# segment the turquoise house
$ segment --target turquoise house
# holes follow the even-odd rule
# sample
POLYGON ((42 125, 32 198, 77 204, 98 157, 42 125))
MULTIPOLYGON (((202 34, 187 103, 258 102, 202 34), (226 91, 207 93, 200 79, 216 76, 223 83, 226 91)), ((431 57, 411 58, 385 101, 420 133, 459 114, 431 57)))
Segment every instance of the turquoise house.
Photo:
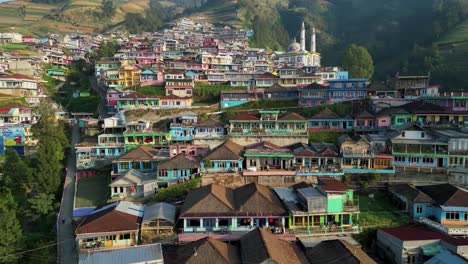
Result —
POLYGON ((201 162, 201 167, 202 171, 207 172, 219 172, 230 171, 237 172, 242 170, 242 166, 244 158, 242 156, 243 150, 243 146, 237 144, 230 140, 228 140, 217 147, 210 152, 205 156, 201 162))
POLYGON ((198 161, 194 158, 186 155, 182 153, 174 157, 167 160, 161 161, 157 166, 157 182, 159 188, 166 187, 170 185, 180 183, 193 178, 199 173, 200 165, 198 161))

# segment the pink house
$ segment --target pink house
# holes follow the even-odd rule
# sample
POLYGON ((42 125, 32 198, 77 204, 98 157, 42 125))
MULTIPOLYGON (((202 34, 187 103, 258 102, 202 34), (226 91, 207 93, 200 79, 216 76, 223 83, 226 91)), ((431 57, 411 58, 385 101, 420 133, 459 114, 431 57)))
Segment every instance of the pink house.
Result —
POLYGON ((197 157, 204 156, 209 150, 209 146, 207 145, 171 145, 170 148, 170 156, 171 158, 183 153, 193 157, 197 157))
POLYGON ((388 116, 377 116, 376 118, 376 122, 378 127, 389 127, 391 124, 391 120, 390 116, 386 115, 388 116))
POLYGON ((22 36, 22 43, 37 43, 38 41, 38 39, 32 36, 22 36))

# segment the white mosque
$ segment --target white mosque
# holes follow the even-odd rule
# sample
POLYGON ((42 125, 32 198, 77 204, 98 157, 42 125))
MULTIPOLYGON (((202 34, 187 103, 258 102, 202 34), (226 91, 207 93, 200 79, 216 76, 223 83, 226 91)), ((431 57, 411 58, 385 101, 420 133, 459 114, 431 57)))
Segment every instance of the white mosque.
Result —
POLYGON ((320 67, 320 54, 316 50, 316 32, 315 27, 312 27, 311 44, 310 51, 306 51, 305 38, 306 36, 305 25, 303 21, 302 25, 300 37, 300 43, 297 43, 295 39, 288 47, 286 52, 277 56, 279 63, 290 66, 305 66, 320 67))

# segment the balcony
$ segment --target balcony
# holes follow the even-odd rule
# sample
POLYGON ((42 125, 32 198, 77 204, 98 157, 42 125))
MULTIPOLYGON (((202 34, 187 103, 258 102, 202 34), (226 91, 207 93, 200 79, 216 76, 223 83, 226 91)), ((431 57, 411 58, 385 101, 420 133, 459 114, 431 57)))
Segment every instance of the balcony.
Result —
POLYGON ((462 226, 447 226, 436 222, 424 217, 419 217, 419 222, 430 227, 449 235, 467 236, 468 234, 468 225, 462 226))

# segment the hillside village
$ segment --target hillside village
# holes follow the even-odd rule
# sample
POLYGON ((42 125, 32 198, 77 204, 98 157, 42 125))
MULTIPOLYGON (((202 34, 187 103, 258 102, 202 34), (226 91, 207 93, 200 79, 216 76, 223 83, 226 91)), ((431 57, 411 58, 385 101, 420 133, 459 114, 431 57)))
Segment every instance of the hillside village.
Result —
POLYGON ((38 119, 34 108, 45 98, 53 98, 56 118, 65 122, 71 131, 72 149, 66 166, 62 203, 57 219, 58 240, 72 240, 58 246, 57 260, 62 263, 401 263, 467 263, 468 250, 468 92, 447 92, 444 87, 431 83, 431 76, 394 76, 386 82, 377 82, 364 78, 351 78, 347 70, 338 65, 322 65, 314 27, 302 25, 299 42, 294 39, 284 52, 249 47, 249 38, 256 32, 217 26, 201 21, 182 18, 164 30, 134 35, 118 31, 108 34, 45 35, 38 38, 13 32, 0 34, 0 154, 11 148, 24 157, 33 157, 38 144, 30 128, 38 119), (110 53, 102 50, 110 44, 114 50, 110 53))

